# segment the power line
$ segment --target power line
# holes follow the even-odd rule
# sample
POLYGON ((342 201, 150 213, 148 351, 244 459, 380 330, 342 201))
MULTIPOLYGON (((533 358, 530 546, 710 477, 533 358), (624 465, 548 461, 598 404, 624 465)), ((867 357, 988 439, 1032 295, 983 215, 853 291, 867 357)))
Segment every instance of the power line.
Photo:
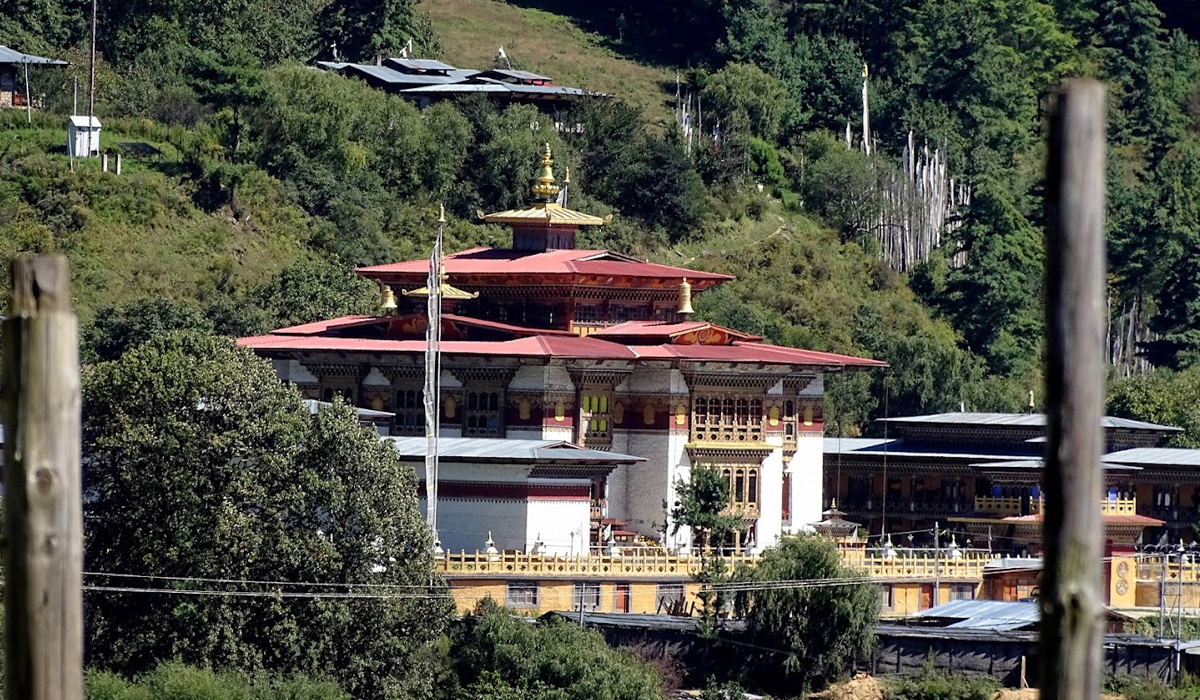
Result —
POLYGON ((290 586, 321 587, 362 588, 405 589, 411 588, 420 589, 432 588, 427 584, 397 584, 375 583, 332 583, 268 580, 211 578, 139 574, 108 572, 95 572, 85 571, 83 576, 92 576, 133 579, 218 584, 290 586))
POLYGON ((86 591, 150 594, 167 594, 214 597, 253 597, 319 599, 382 599, 399 600, 420 599, 435 600, 446 599, 448 595, 419 594, 405 593, 380 594, 278 591, 223 591, 203 589, 178 589, 104 586, 85 585, 81 588, 86 591))

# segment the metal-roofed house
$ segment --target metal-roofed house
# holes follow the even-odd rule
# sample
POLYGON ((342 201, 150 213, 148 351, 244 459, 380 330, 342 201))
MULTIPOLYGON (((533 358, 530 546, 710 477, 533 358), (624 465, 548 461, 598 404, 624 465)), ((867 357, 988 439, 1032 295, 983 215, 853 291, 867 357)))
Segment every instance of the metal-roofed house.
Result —
POLYGON ((551 78, 527 71, 495 69, 484 71, 458 68, 437 60, 402 58, 382 58, 376 65, 329 61, 318 61, 314 64, 320 69, 363 80, 373 87, 399 95, 424 107, 436 101, 471 94, 483 94, 496 101, 532 104, 545 111, 551 111, 563 102, 588 97, 608 97, 579 88, 556 85, 551 78))
POLYGON ((31 106, 38 107, 36 96, 28 95, 28 99, 36 101, 32 106, 27 102, 28 70, 31 65, 44 66, 64 66, 69 64, 64 61, 28 54, 0 45, 0 109, 31 106))
MULTIPOLYGON (((930 547, 935 524, 961 544, 1003 555, 1038 556, 1041 551, 1045 497, 1043 480, 1046 420, 1044 415, 960 412, 881 419, 878 428, 887 438, 825 439, 825 494, 856 520, 866 524, 878 543, 882 532, 912 532, 915 546, 930 547)), ((1180 428, 1112 416, 1102 418, 1106 454, 1095 467, 1103 472, 1104 492, 1097 495, 1103 518, 1107 560, 1106 600, 1116 606, 1146 605, 1149 586, 1139 586, 1139 548, 1161 540, 1191 542, 1194 538, 1193 526, 1200 518, 1200 451, 1160 447, 1180 428)), ((996 575, 1006 580, 1005 589, 1036 588, 1036 571, 996 575)))

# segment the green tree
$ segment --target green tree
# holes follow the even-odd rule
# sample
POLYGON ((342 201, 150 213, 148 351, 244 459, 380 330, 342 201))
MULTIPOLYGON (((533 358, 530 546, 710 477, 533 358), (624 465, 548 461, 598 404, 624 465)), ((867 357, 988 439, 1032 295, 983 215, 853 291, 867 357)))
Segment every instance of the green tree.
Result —
MULTIPOLYGON (((293 389, 279 383, 269 363, 219 337, 183 333, 162 336, 92 369, 84 379, 84 439, 87 530, 85 552, 88 570, 154 577, 301 582, 306 585, 272 586, 179 580, 167 586, 158 579, 119 579, 126 585, 222 591, 223 595, 200 596, 106 591, 89 593, 86 603, 89 664, 124 673, 141 673, 170 658, 205 667, 332 678, 356 698, 426 698, 432 691, 432 644, 442 632, 451 607, 443 587, 428 588, 432 577, 431 536, 418 513, 415 475, 373 431, 362 429, 352 408, 339 404, 312 417, 293 389), (375 584, 415 595, 364 599, 236 596, 245 590, 303 593, 342 591, 345 584, 375 584)), ((98 579, 105 586, 118 579, 98 579)))
POLYGON ((473 700, 516 700, 521 697, 542 700, 661 700, 663 696, 657 675, 651 666, 637 660, 628 650, 610 648, 599 633, 561 620, 544 621, 534 625, 488 600, 461 627, 452 650, 458 688, 453 696, 473 700))
POLYGON ((288 266, 272 277, 254 291, 252 301, 271 314, 273 327, 282 327, 314 322, 347 315, 373 313, 378 299, 374 284, 334 261, 306 259, 288 266))
POLYGON ((418 13, 415 0, 335 0, 323 8, 317 18, 323 54, 332 46, 336 50, 339 60, 373 62, 378 55, 396 55, 412 40, 415 55, 422 58, 436 58, 441 49, 428 19, 418 13))
POLYGON ((1184 432, 1171 437, 1169 444, 1173 446, 1195 448, 1200 447, 1200 406, 1195 399, 1200 393, 1200 364, 1178 372, 1165 369, 1160 369, 1146 375, 1119 379, 1111 383, 1108 390, 1107 411, 1112 415, 1184 428, 1184 432))
POLYGON ((81 360, 86 363, 116 360, 128 350, 170 331, 193 330, 203 332, 212 332, 213 326, 195 305, 162 297, 146 297, 123 307, 109 306, 101 309, 91 323, 84 329, 81 345, 81 360))
POLYGON ((789 95, 782 82, 755 65, 744 63, 731 63, 707 78, 699 95, 706 113, 706 122, 711 124, 719 120, 723 131, 774 140, 777 136, 789 102, 789 95))
POLYGON ((683 527, 691 528, 694 545, 703 553, 715 546, 722 547, 727 538, 738 530, 742 524, 741 520, 730 512, 730 483, 719 469, 711 465, 698 464, 692 467, 688 480, 680 480, 675 485, 675 504, 670 510, 669 516, 673 535, 683 527))
POLYGON ((967 264, 949 273, 946 296, 939 303, 963 335, 968 348, 984 357, 993 372, 1005 374, 1027 370, 1036 360, 1041 336, 1042 320, 1041 304, 1043 253, 1040 235, 1004 191, 988 183, 982 183, 975 195, 966 224, 960 232, 961 244, 966 253, 967 264))
POLYGON ((220 53, 209 51, 197 52, 192 70, 192 84, 202 101, 218 109, 229 109, 232 116, 230 131, 231 151, 233 159, 237 159, 242 145, 244 113, 260 103, 265 97, 261 71, 257 61, 243 46, 236 45, 220 53))
POLYGON ((858 574, 843 566, 837 548, 830 540, 814 536, 784 538, 777 546, 765 551, 755 567, 739 567, 734 580, 750 583, 769 583, 773 581, 839 581, 839 585, 796 586, 777 588, 766 587, 737 594, 736 609, 747 621, 751 637, 757 644, 785 653, 780 669, 764 669, 761 677, 773 679, 774 689, 807 690, 833 681, 846 674, 852 662, 869 652, 873 643, 873 628, 879 609, 877 588, 873 584, 851 582, 858 574))

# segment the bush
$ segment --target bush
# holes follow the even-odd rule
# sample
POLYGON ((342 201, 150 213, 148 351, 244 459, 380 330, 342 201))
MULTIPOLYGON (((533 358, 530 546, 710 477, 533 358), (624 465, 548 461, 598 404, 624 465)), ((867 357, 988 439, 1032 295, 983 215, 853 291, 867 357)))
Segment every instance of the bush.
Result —
POLYGON ((90 700, 349 700, 349 695, 333 682, 313 680, 300 676, 289 678, 274 678, 263 675, 254 676, 233 672, 218 673, 173 662, 163 664, 148 673, 131 680, 110 672, 90 671, 85 678, 85 695, 90 700))
POLYGON ((927 669, 922 675, 914 678, 903 678, 885 686, 884 700, 991 700, 1000 685, 991 678, 943 674, 927 669))

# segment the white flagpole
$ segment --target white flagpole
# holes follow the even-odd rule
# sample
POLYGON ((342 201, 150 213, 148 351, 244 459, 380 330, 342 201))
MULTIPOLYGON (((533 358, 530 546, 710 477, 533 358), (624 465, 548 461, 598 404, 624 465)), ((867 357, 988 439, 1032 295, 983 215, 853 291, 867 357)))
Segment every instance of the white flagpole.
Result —
POLYGON ((869 156, 871 152, 871 141, 869 121, 868 82, 868 68, 864 62, 863 71, 863 82, 862 95, 863 115, 862 138, 862 145, 864 152, 869 156))
POLYGON ((438 444, 440 417, 440 367, 442 256, 443 231, 445 220, 443 206, 438 221, 438 228, 431 255, 428 281, 427 314, 428 326, 427 330, 426 367, 424 398, 427 443, 426 472, 427 519, 435 540, 435 547, 439 546, 437 530, 438 456, 438 444))

